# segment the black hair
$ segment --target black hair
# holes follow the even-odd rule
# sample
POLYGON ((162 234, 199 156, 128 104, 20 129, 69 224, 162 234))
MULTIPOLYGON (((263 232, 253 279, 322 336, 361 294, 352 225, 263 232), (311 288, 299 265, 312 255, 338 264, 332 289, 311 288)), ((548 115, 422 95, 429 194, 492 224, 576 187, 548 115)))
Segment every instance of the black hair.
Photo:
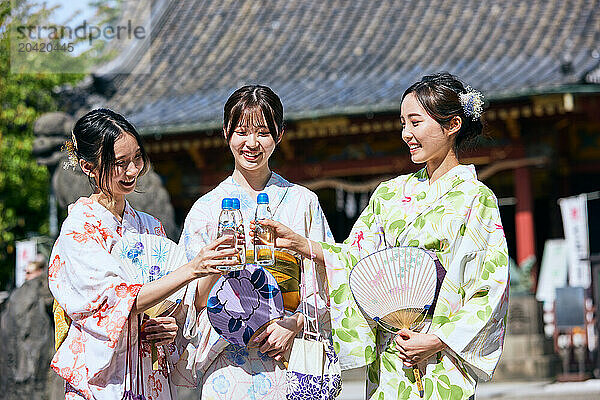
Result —
POLYGON ((481 135, 483 131, 483 125, 480 117, 475 118, 465 115, 465 111, 460 101, 459 95, 467 92, 463 83, 455 76, 447 72, 444 72, 425 76, 420 81, 413 84, 403 93, 402 100, 410 93, 414 93, 416 98, 430 116, 444 128, 449 128, 449 124, 453 117, 459 116, 462 122, 460 130, 456 134, 456 138, 454 144, 454 150, 458 152, 463 150, 468 147, 475 139, 481 135))
POLYGON ((99 108, 88 112, 75 123, 72 133, 74 138, 74 150, 78 160, 81 159, 91 164, 93 169, 98 171, 98 180, 97 184, 90 175, 88 178, 93 189, 97 188, 107 195, 112 196, 108 183, 112 177, 116 161, 114 150, 114 144, 124 133, 131 134, 135 138, 139 147, 144 165, 138 177, 144 175, 149 168, 150 164, 149 158, 144 148, 141 138, 134 126, 121 115, 109 109, 99 108))
POLYGON ((250 110, 259 109, 264 116, 269 132, 276 143, 284 129, 283 118, 283 106, 279 97, 269 87, 260 85, 248 85, 240 88, 231 94, 224 106, 224 129, 226 133, 226 138, 228 142, 246 110, 250 110))

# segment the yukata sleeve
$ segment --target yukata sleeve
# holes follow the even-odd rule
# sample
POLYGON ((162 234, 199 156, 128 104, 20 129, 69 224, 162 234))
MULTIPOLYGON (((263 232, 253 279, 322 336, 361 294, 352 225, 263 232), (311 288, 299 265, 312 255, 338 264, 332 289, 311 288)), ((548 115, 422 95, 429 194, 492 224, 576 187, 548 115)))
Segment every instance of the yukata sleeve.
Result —
POLYGON ((467 369, 476 374, 480 380, 490 380, 501 355, 504 337, 508 304, 508 276, 509 270, 507 246, 499 214, 496 198, 488 188, 481 188, 473 203, 465 223, 460 227, 450 260, 447 276, 442 285, 430 331, 441 339, 449 348, 449 353, 467 369))
MULTIPOLYGON (((187 311, 183 317, 184 321, 183 336, 188 342, 185 351, 176 367, 183 379, 176 379, 175 384, 182 386, 193 386, 200 382, 204 373, 218 354, 223 351, 227 344, 211 326, 205 310, 196 310, 195 299, 197 288, 197 279, 189 284, 186 296, 184 300, 184 307, 187 311), (192 378, 187 378, 190 370, 192 378)), ((192 208, 185 221, 179 244, 184 248, 188 261, 192 260, 202 248, 216 238, 216 231, 213 226, 215 223, 205 211, 201 203, 196 203, 192 208)))
POLYGON ((376 329, 374 323, 365 317, 355 302, 351 293, 349 285, 349 276, 352 269, 360 259, 385 246, 383 228, 384 215, 380 195, 387 192, 387 186, 385 182, 378 187, 353 227, 348 239, 342 244, 321 243, 323 250, 329 286, 330 308, 334 348, 339 357, 342 369, 351 369, 367 365, 374 361, 376 357, 375 339, 376 329))
POLYGON ((72 321, 65 341, 54 356, 51 366, 60 375, 75 387, 86 393, 92 386, 103 388, 110 384, 112 374, 116 373, 125 356, 125 348, 124 335, 131 310, 141 287, 116 258, 112 256, 106 246, 106 237, 110 234, 104 229, 89 222, 74 223, 71 221, 63 230, 53 249, 49 271, 49 287, 54 297, 72 321))

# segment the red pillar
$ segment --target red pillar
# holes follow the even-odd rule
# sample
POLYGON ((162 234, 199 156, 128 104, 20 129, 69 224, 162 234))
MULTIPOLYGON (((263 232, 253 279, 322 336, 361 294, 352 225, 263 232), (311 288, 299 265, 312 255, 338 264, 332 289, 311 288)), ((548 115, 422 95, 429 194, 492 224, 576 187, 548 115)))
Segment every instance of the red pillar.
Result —
POLYGON ((533 204, 531 184, 531 175, 528 167, 520 167, 514 170, 515 188, 515 194, 517 199, 515 220, 517 263, 520 264, 531 255, 535 255, 535 235, 533 215, 533 204))

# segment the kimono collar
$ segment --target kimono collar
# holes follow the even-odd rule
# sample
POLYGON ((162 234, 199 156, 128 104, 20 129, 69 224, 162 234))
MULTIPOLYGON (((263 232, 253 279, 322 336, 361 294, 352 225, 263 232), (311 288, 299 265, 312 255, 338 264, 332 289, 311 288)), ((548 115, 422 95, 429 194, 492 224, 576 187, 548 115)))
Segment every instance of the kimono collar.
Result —
MULTIPOLYGON (((293 185, 275 172, 271 172, 271 175, 262 192, 267 193, 269 197, 269 205, 272 213, 275 214, 287 193, 288 189, 293 185)), ((239 198, 242 208, 251 209, 257 208, 256 198, 251 197, 234 179, 232 174, 222 183, 224 189, 228 196, 234 196, 239 198)))
POLYGON ((74 203, 69 206, 68 209, 69 214, 77 211, 80 209, 83 214, 87 216, 86 213, 93 215, 93 217, 102 222, 103 226, 118 232, 123 229, 138 232, 141 226, 141 221, 138 214, 131 206, 127 200, 125 200, 125 206, 121 223, 109 210, 99 203, 87 197, 81 197, 74 203))
POLYGON ((475 168, 473 165, 467 165, 459 164, 448 171, 431 184, 426 168, 419 170, 410 177, 407 182, 408 186, 414 186, 414 189, 406 192, 426 192, 426 197, 425 202, 430 203, 435 201, 463 182, 477 179, 475 168))
POLYGON ((413 177, 417 179, 420 182, 424 182, 433 189, 436 185, 442 188, 452 187, 459 183, 469 180, 476 180, 477 178, 476 171, 474 165, 470 164, 469 165, 459 164, 449 170, 434 182, 431 182, 426 167, 414 173, 413 177))

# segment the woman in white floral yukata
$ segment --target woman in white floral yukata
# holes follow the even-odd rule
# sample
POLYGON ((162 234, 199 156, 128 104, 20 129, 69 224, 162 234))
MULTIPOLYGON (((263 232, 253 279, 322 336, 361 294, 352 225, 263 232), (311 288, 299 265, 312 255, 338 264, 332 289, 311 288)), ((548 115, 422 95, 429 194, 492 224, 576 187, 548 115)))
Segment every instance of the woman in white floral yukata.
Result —
MULTIPOLYGON (((55 320, 57 324, 57 351, 50 366, 66 381, 66 399, 142 399, 138 394, 144 393, 147 400, 173 400, 176 395, 170 374, 187 344, 180 333, 184 315, 177 323, 174 317, 158 317, 146 321, 143 330, 147 337, 138 348, 140 313, 197 278, 220 273, 214 266, 236 263, 222 259, 235 253, 233 249, 215 250, 218 246, 231 239, 225 237, 201 249, 185 264, 168 275, 149 283, 134 280, 117 258, 112 256, 110 251, 126 231, 166 236, 162 224, 155 218, 145 213, 134 210, 124 198, 135 189, 137 180, 149 167, 149 161, 136 129, 122 116, 108 109, 96 109, 88 113, 75 123, 71 141, 67 144, 71 167, 79 166, 90 179, 94 192, 90 197, 81 198, 69 208, 69 212, 51 254, 49 270, 49 287, 55 299, 55 320), (154 341, 158 348, 159 369, 153 371, 149 341, 154 341), (131 363, 127 362, 129 352, 131 363), (125 370, 128 364, 130 374, 125 370)), ((195 303, 186 308, 195 311, 195 303)), ((185 364, 180 370, 186 372, 185 364)), ((202 299, 193 299, 201 303, 202 299)))
MULTIPOLYGON (((425 399, 468 399, 474 397, 477 381, 491 379, 502 351, 508 302, 508 254, 496 198, 490 189, 478 180, 473 166, 459 164, 458 154, 463 145, 482 133, 481 115, 484 102, 481 94, 464 85, 448 72, 424 77, 405 91, 401 105, 402 136, 409 148, 411 160, 418 164, 425 163, 425 167, 417 172, 400 176, 380 184, 354 226, 350 236, 344 244, 314 243, 315 258, 320 262, 326 264, 331 298, 331 311, 335 345, 344 369, 367 365, 367 399, 420 399, 412 369, 415 365, 420 368, 423 379, 425 399), (348 281, 351 268, 362 258, 386 246, 414 246, 434 251, 446 272, 428 332, 419 333, 403 330, 396 336, 378 328, 361 313, 351 295, 348 281)), ((266 222, 276 229, 276 245, 308 256, 310 249, 306 239, 293 233, 279 222, 266 222)))
MULTIPOLYGON (((304 187, 289 182, 269 169, 269 159, 284 135, 283 120, 283 107, 279 98, 270 88, 259 85, 241 87, 230 96, 224 107, 223 134, 233 155, 235 166, 233 173, 214 189, 197 200, 186 218, 180 244, 184 245, 190 258, 203 246, 216 237, 222 198, 239 198, 245 226, 246 243, 249 243, 249 223, 254 217, 257 195, 262 192, 267 193, 273 217, 291 227, 294 232, 319 242, 333 242, 333 238, 316 195, 304 187)), ((211 326, 204 311, 196 325, 190 328, 186 335, 199 339, 199 345, 196 351, 194 371, 201 383, 201 398, 231 400, 249 399, 282 400, 286 398, 286 370, 281 362, 289 351, 297 334, 303 327, 303 315, 297 312, 303 302, 310 304, 316 299, 321 330, 325 337, 330 338, 330 318, 324 298, 328 298, 324 267, 319 271, 318 290, 307 280, 307 293, 310 300, 299 296, 300 265, 287 255, 281 253, 273 267, 267 267, 277 279, 284 298, 286 316, 276 323, 271 324, 255 338, 253 346, 243 347, 230 344, 220 337, 211 326)), ((198 280, 198 291, 207 293, 215 282, 216 276, 198 280)), ((314 276, 307 262, 303 267, 307 277, 314 276)))

